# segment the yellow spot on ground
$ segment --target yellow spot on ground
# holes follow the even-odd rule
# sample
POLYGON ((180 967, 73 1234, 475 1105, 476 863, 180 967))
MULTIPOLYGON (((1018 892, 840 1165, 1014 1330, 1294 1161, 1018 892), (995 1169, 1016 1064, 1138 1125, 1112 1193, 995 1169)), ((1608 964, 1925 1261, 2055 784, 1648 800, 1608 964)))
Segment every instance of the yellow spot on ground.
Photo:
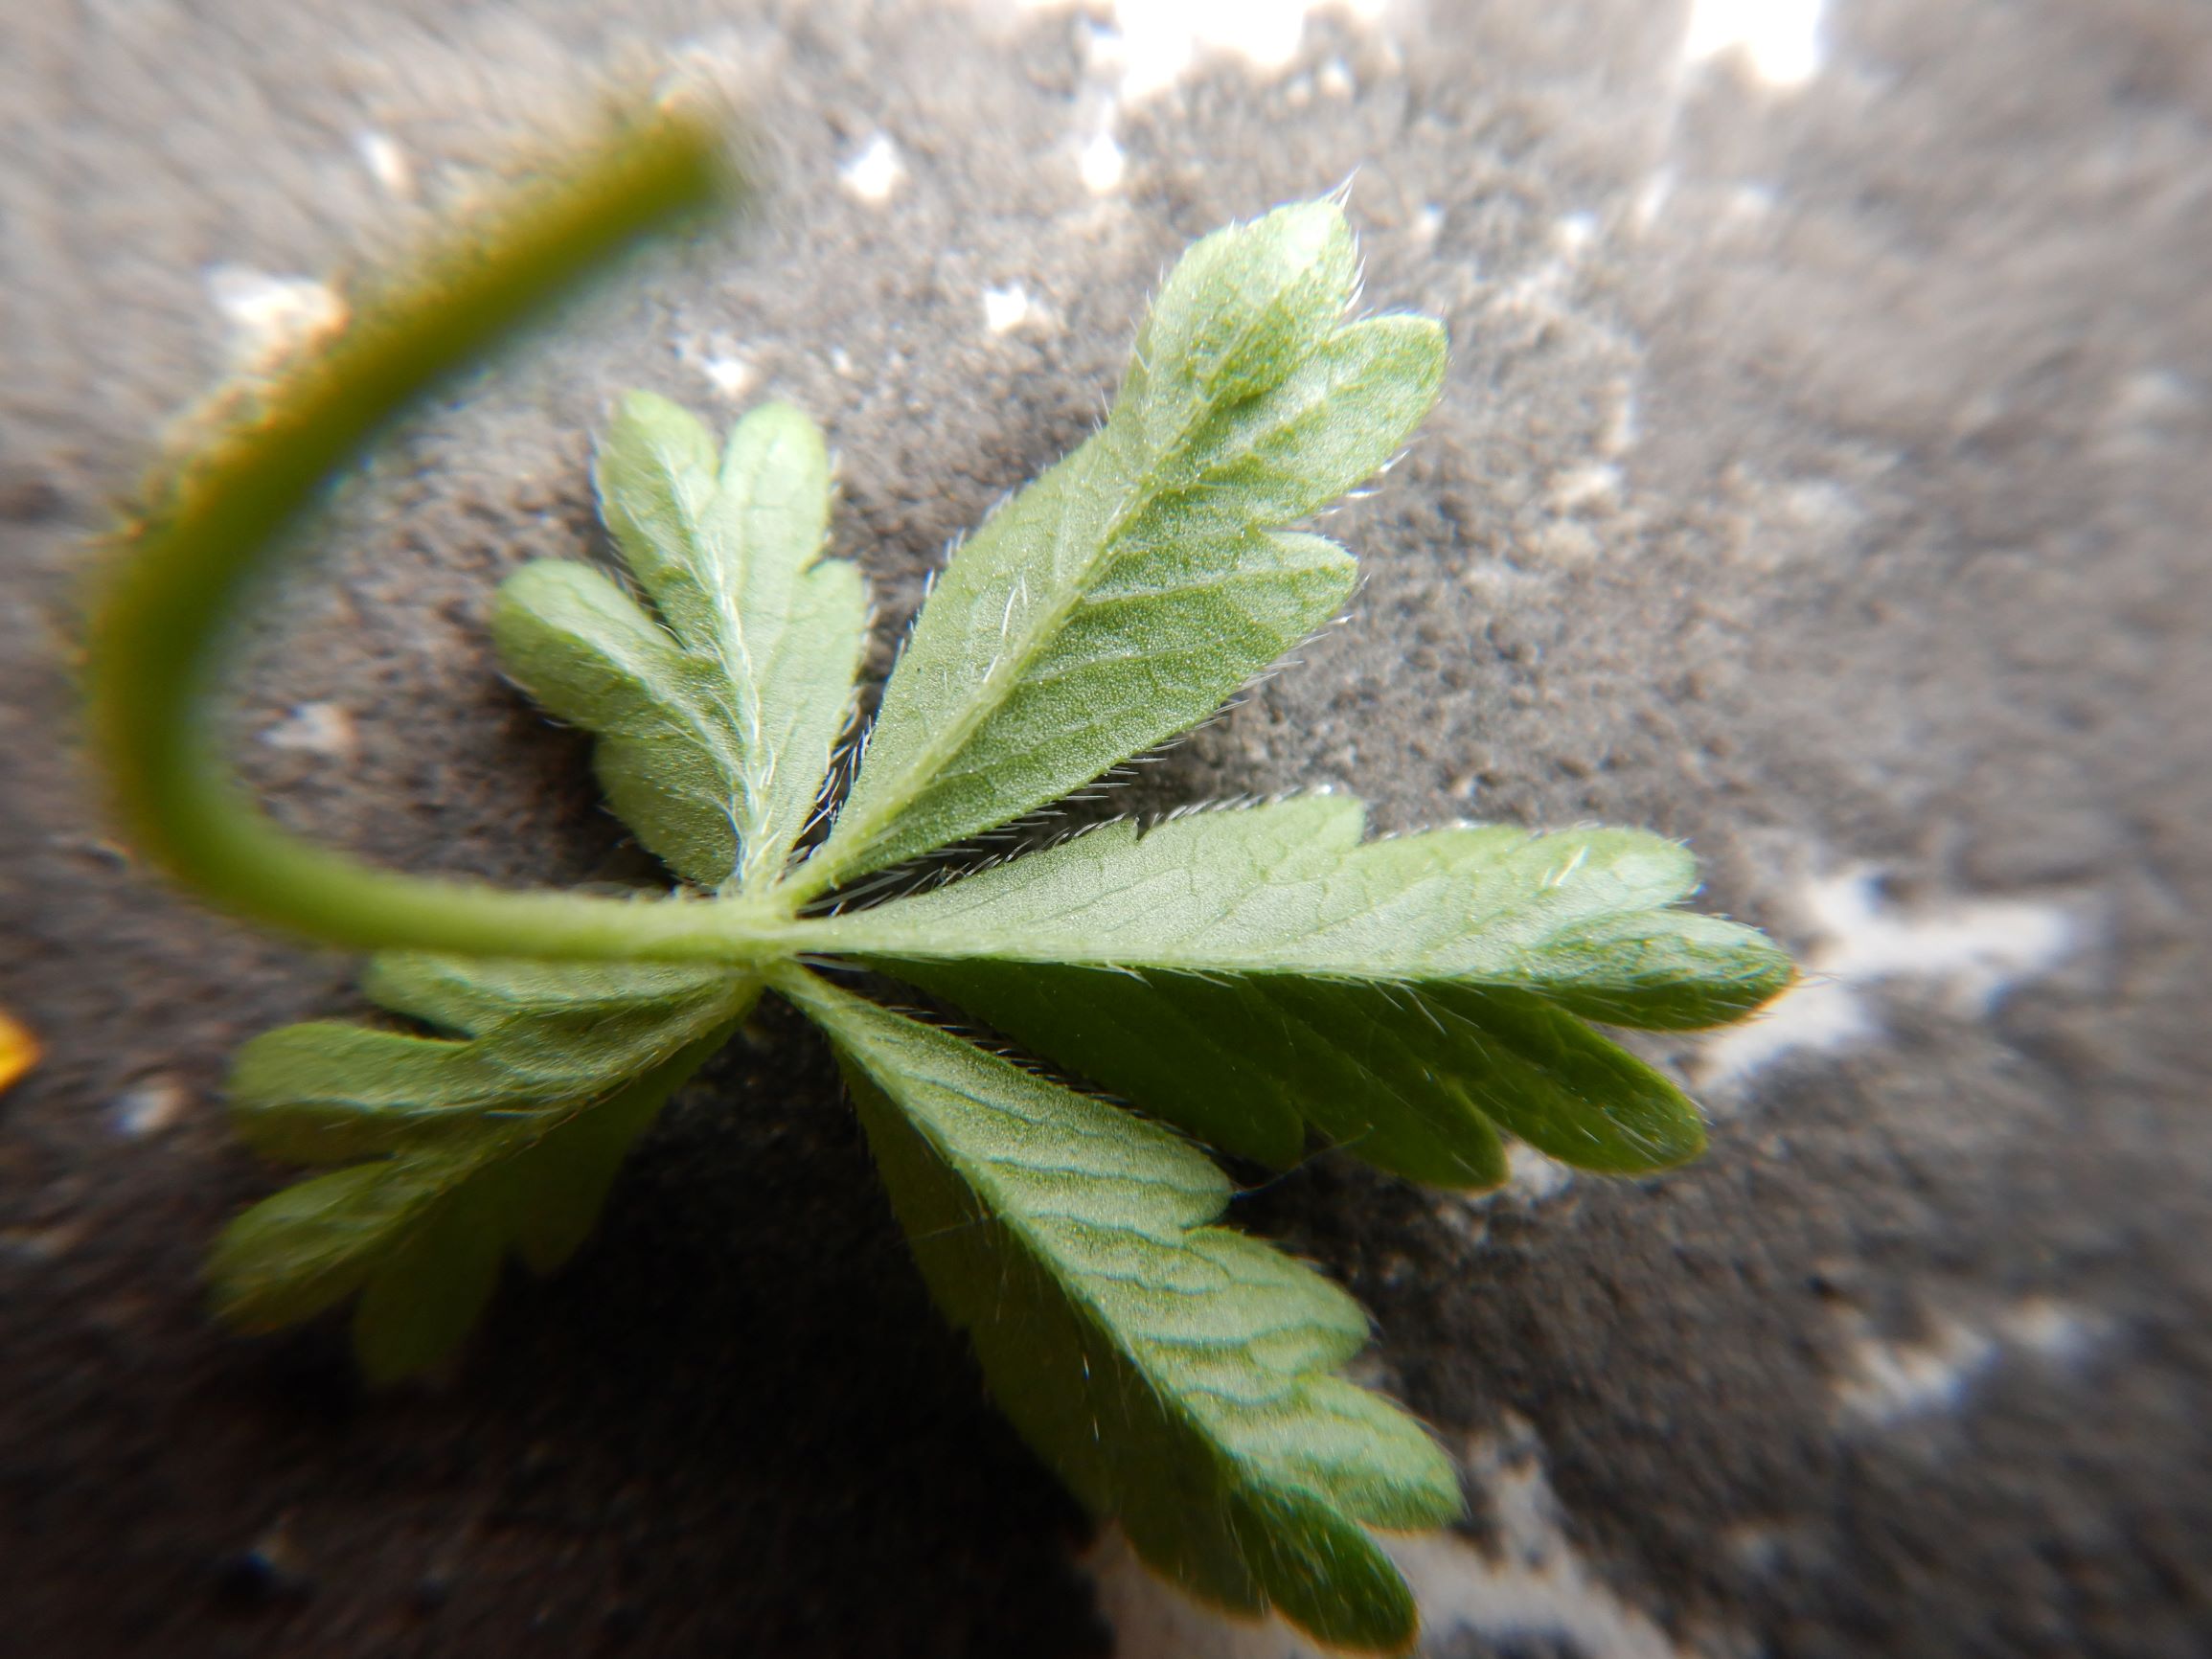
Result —
POLYGON ((35 1065, 40 1057, 39 1045, 30 1030, 4 1012, 0 1012, 0 1092, 5 1092, 35 1065))

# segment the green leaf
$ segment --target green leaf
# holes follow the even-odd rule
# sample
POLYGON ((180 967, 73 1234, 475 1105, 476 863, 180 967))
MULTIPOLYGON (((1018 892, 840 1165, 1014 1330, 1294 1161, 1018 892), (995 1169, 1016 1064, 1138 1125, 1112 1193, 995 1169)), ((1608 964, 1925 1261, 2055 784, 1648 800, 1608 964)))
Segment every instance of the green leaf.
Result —
POLYGON ((1588 829, 1539 834, 1504 826, 1456 828, 1363 842, 1364 808, 1350 797, 1315 795, 1248 807, 1193 813, 1146 830, 1123 821, 912 897, 803 925, 805 945, 886 963, 979 960, 1216 975, 1273 974, 1357 981, 1447 983, 1536 991, 1573 1011, 1621 1025, 1687 1030, 1738 1018, 1786 987, 1792 971, 1786 956, 1752 928, 1668 908, 1695 889, 1695 862, 1680 845, 1643 831, 1588 829))
POLYGON ((1374 1167, 1426 1185, 1479 1192, 1506 1179, 1501 1128, 1577 1169, 1642 1174, 1694 1158, 1706 1142, 1698 1110, 1668 1079, 1563 1011, 1525 992, 1449 984, 1367 984, 1265 974, 1230 978, 988 963, 884 964, 1053 1062, 1139 1104, 1218 1148, 1286 1169, 1304 1155, 1307 1125, 1374 1167))
POLYGON ((1380 1169, 1431 1185, 1480 1190, 1505 1178, 1500 1128, 1576 1167, 1621 1173, 1653 1171, 1696 1156, 1705 1140, 1697 1108, 1662 1075, 1583 1024, 1581 1015, 1654 1027, 1700 1026, 1738 1016, 1789 982, 1788 960, 1752 929, 1667 908, 1696 883, 1688 852, 1661 837, 1610 830, 1535 834, 1504 827, 1462 828, 1366 843, 1358 802, 1319 796, 1182 817, 1148 830, 1117 823, 921 895, 807 925, 810 945, 856 955, 960 1006, 1018 1042, 1226 1150, 1286 1168, 1302 1154, 1307 1125, 1380 1169))
POLYGON ((1428 319, 1390 316, 1345 323, 1356 273, 1350 234, 1334 205, 1313 202, 1204 239, 1176 267, 1139 337, 1130 372, 1104 428, 996 512, 955 556, 935 586, 887 687, 863 764, 828 842, 796 879, 807 895, 992 829, 1055 799, 1211 715, 1224 698, 1325 621, 1350 593, 1355 564, 1331 541, 1280 529, 1322 508, 1386 464, 1434 401, 1446 355, 1441 327, 1428 319))
POLYGON ((778 877, 814 811, 834 746, 852 710, 853 682, 865 644, 867 602, 863 580, 848 561, 822 561, 829 496, 828 456, 819 430, 795 408, 769 404, 741 420, 718 463, 704 426, 669 400, 636 392, 627 397, 602 446, 596 474, 604 516, 629 569, 659 613, 657 624, 600 571, 568 561, 536 561, 503 583, 492 634, 511 675, 554 714, 599 735, 595 761, 611 804, 641 840, 686 878, 706 886, 757 888, 778 877))
POLYGON ((726 882, 739 864, 736 803, 745 763, 741 748, 699 670, 618 585, 597 569, 569 561, 538 560, 521 567, 502 583, 490 621, 493 638, 507 673, 550 713, 595 735, 594 766, 610 807, 645 846, 683 878, 710 888, 726 882))
POLYGON ((1367 1319, 1344 1292, 1269 1246, 1212 1223, 1229 1197, 1228 1182, 1200 1152, 1133 1115, 1033 1075, 957 1038, 795 972, 778 985, 832 1034, 895 1208, 940 1307, 969 1334, 999 1403, 1027 1440, 1096 1513, 1117 1516, 1145 1559, 1197 1595, 1246 1613, 1274 1608, 1326 1641, 1366 1648, 1400 1648, 1412 1640, 1417 1615, 1402 1579, 1363 1529, 1434 1527, 1456 1517, 1462 1505, 1452 1466, 1413 1419, 1334 1374, 1366 1343, 1367 1319))
POLYGON ((627 1150, 673 1091, 715 1052, 759 990, 757 981, 718 969, 653 966, 560 966, 387 955, 374 963, 366 988, 385 1007, 460 1034, 437 1038, 319 1021, 268 1032, 240 1051, 230 1082, 235 1124, 249 1145, 286 1161, 346 1165, 280 1192, 241 1215, 219 1239, 208 1270, 219 1315, 245 1329, 267 1329, 298 1322, 362 1292, 353 1329, 364 1371, 382 1382, 442 1359, 475 1322, 510 1250, 540 1273, 559 1267, 589 1233, 627 1150))
POLYGON ((390 1383, 436 1365, 455 1350, 477 1322, 495 1288, 507 1244, 502 1208, 493 1195, 506 1184, 489 1172, 454 1185, 442 1201, 424 1205, 418 1222, 391 1239, 376 1268, 366 1276, 353 1324, 353 1351, 371 1384, 390 1383))

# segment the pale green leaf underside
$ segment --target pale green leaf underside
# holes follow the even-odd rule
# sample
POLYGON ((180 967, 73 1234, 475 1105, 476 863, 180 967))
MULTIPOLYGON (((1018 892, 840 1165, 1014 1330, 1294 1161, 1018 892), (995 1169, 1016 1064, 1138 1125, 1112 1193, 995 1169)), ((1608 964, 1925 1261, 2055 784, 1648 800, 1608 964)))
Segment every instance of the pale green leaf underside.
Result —
POLYGON ((1367 1340, 1366 1318, 1346 1294, 1281 1253, 1218 1224, 1230 1186, 1205 1155, 1158 1123, 1036 1076, 956 1036, 851 996, 795 961, 836 954, 907 977, 1065 1068, 1223 1149, 1288 1166, 1314 1130, 1384 1169, 1435 1185, 1476 1189, 1503 1178, 1502 1130, 1585 1169, 1641 1171, 1680 1160, 1702 1145, 1697 1113, 1670 1083, 1582 1022, 1687 1029, 1740 1017, 1789 981, 1788 960, 1749 929, 1674 908, 1696 884, 1683 849, 1637 832, 1462 828, 1368 844, 1357 802, 1317 798, 1189 817, 1143 833, 1124 824, 875 909, 806 918, 810 899, 1017 819, 1195 724, 1337 610, 1355 577, 1343 549, 1290 529, 1385 465, 1435 398, 1445 359, 1442 329, 1419 317, 1347 321, 1357 264, 1342 214, 1315 202, 1206 238, 1180 261, 1150 311, 1106 425, 992 516, 948 564, 889 680, 864 761, 826 843, 795 866, 850 709, 867 625, 865 585, 851 564, 823 560, 830 473, 821 433, 786 406, 747 415, 719 454, 702 424, 661 398, 627 398, 597 456, 600 506, 634 587, 575 561, 531 563, 502 585, 492 627, 507 670, 553 714, 589 731, 609 804, 681 879, 743 900, 696 907, 754 968, 539 966, 385 956, 371 968, 370 994, 445 1036, 311 1023, 269 1034, 241 1051, 232 1084, 240 1132, 270 1155, 329 1168, 247 1211, 222 1237, 209 1269, 220 1311, 251 1329, 295 1322, 356 1296, 355 1343, 372 1378, 401 1376, 445 1356, 476 1320, 510 1253, 547 1270, 583 1239, 631 1142, 750 1007, 764 974, 829 1031, 920 1266, 1018 1429, 1095 1511, 1119 1517, 1144 1557, 1201 1596, 1245 1612, 1273 1607, 1328 1642, 1376 1648, 1411 1642, 1411 1597, 1365 1529, 1439 1526, 1460 1511, 1453 1467, 1411 1417, 1337 1375, 1367 1340))
POLYGON ((1349 235, 1334 206, 1310 203, 1208 239, 1176 269, 1140 337, 1136 361, 1104 428, 996 512, 955 556, 935 586, 886 689, 863 764, 828 841, 800 877, 809 895, 982 832, 1053 801, 1211 715, 1224 698, 1327 620, 1351 591, 1353 560, 1324 538, 1281 532, 1376 472, 1402 443, 1435 398, 1445 360, 1442 329, 1429 319, 1393 316, 1343 323, 1355 278, 1349 235))
POLYGON ((540 1273, 559 1265, 588 1234, 626 1151, 666 1100, 718 1046, 757 991, 757 983, 720 970, 679 967, 561 967, 389 955, 376 960, 366 986, 377 1002, 456 1034, 438 1038, 320 1021, 270 1032, 240 1050, 230 1083, 235 1125, 250 1145, 285 1161, 346 1166, 283 1190, 239 1216, 219 1239, 208 1271, 219 1313, 239 1327, 262 1330, 305 1319, 361 1291, 354 1330, 364 1368, 377 1380, 408 1374, 443 1358, 473 1324, 510 1250, 540 1273))
POLYGON ((536 561, 504 582, 492 626, 507 671, 552 713, 599 736, 595 761, 611 804, 641 840, 682 876, 705 886, 759 888, 779 875, 815 809, 832 751, 847 720, 865 640, 865 583, 850 562, 819 560, 827 529, 829 465, 820 433, 803 414, 784 404, 759 408, 740 421, 718 462, 704 426, 667 399, 631 393, 602 444, 596 473, 604 515, 628 568, 659 615, 656 622, 601 572, 570 561, 536 561))
POLYGON ((1789 960, 1755 929, 1669 907, 1696 887, 1695 862, 1681 846, 1640 830, 1588 830, 1538 834, 1504 826, 1456 828, 1365 842, 1363 807, 1350 797, 1321 795, 1187 815, 1145 830, 1122 821, 908 898, 805 924, 808 946, 886 962, 989 961, 1218 975, 1266 974, 1374 982, 1442 982, 1539 992, 1570 1011, 1619 1025, 1684 1030, 1736 1019, 1789 983, 1789 960))
POLYGON ((505 671, 551 714, 596 736, 594 766, 609 805, 644 846, 685 880, 712 888, 725 883, 739 864, 739 813, 744 760, 740 740, 722 714, 710 669, 690 657, 612 580, 597 569, 570 561, 541 560, 521 567, 501 585, 490 624, 505 671))
POLYGON ((1197 1150, 1130 1114, 1028 1073, 966 1041, 798 974, 779 983, 834 1039, 878 1166, 934 1297, 969 1335, 998 1400, 1025 1437, 1097 1513, 1117 1515, 1143 1557, 1199 1596, 1246 1612, 1273 1606, 1324 1639, 1365 1648, 1400 1648, 1412 1637, 1415 1614, 1403 1583, 1362 1529, 1443 1525, 1461 1508, 1453 1467, 1416 1422, 1389 1403, 1333 1374, 1366 1343, 1366 1316, 1339 1288, 1264 1243, 1214 1224, 1230 1193, 1223 1175, 1197 1150))

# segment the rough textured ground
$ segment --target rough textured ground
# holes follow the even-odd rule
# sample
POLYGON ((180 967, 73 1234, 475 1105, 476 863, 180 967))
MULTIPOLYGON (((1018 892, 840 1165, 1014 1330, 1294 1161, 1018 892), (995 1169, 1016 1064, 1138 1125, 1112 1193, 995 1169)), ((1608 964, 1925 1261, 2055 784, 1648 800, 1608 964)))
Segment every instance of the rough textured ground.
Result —
POLYGON ((221 374, 243 272, 316 276, 383 247, 614 68, 714 74, 755 108, 770 193, 751 226, 650 258, 521 357, 420 419, 352 489, 241 693, 241 753, 286 817, 394 863, 537 882, 626 867, 572 739, 543 727, 490 673, 480 619, 496 575, 523 557, 587 547, 586 434, 614 391, 637 383, 730 412, 719 383, 794 398, 828 424, 843 465, 837 532, 897 623, 946 540, 1088 428, 1150 282, 1189 237, 1351 176, 1373 300, 1444 315, 1456 353, 1443 407, 1383 491, 1334 522, 1369 571, 1351 621, 1171 761, 1140 802, 1334 784, 1364 794, 1386 829, 1454 816, 1643 823, 1691 839, 1711 870, 1710 904, 1772 927, 1829 977, 1774 1030, 1829 1043, 1676 1055, 1716 1113, 1713 1156, 1662 1182, 1522 1180, 1488 1202, 1440 1201, 1324 1158, 1241 1208, 1345 1277, 1380 1319, 1380 1371, 1467 1455, 1477 1523, 1414 1559, 1440 1654, 2179 1654, 2212 1648, 2212 1144, 2201 1052, 2212 884, 2212 21, 2184 0, 1837 0, 1818 74, 1799 88, 1681 60, 1682 11, 1628 0, 1445 5, 1315 19, 1287 69, 1212 59, 1149 101, 1119 101, 1111 53, 1080 15, 960 8, 29 0, 0 16, 1 1000, 46 1040, 45 1066, 0 1103, 0 1587, 11 1651, 83 1654, 1083 1653, 1186 1647, 1122 1568, 1083 1575, 1083 1521, 994 1418, 907 1262, 823 1053, 774 1012, 674 1108, 623 1180, 601 1239, 558 1281, 512 1284, 467 1358, 432 1386, 364 1397, 331 1330, 248 1344, 202 1323, 194 1261, 215 1226, 270 1178, 224 1141, 217 1087, 226 1051, 268 1024, 353 1006, 347 963, 260 939, 161 896, 104 837, 78 764, 69 681, 87 550, 176 413, 221 374), (903 164, 879 202, 839 173, 881 133, 903 164), (1120 185, 1094 194, 1078 160, 1102 128, 1127 152, 1120 185), (994 333, 983 295, 1019 287, 1029 315, 994 333))

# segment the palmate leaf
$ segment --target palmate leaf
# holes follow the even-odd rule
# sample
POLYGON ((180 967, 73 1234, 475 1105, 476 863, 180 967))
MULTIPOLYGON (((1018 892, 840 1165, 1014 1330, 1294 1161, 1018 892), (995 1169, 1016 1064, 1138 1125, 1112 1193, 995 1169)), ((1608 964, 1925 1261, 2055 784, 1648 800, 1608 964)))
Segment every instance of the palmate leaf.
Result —
POLYGON ((598 735, 595 763, 611 804, 640 840, 685 878, 707 887, 757 887, 777 877, 814 811, 833 747, 848 718, 866 634, 866 586, 850 562, 821 560, 829 504, 828 452, 814 424, 789 405, 765 405, 738 423, 720 459, 698 420, 663 398, 630 393, 601 447, 596 474, 604 515, 627 566, 659 613, 657 623, 601 571, 570 560, 526 564, 502 584, 492 634, 510 674, 551 712, 598 735))
POLYGON ((1429 319, 1395 315, 1344 323, 1355 282, 1355 250, 1342 215, 1330 203, 1287 208, 1199 241, 1170 277, 1138 338, 1131 370, 1103 429, 999 510, 955 556, 934 587, 886 689, 865 760, 827 843, 799 877, 810 894, 992 829, 1085 784, 1121 761, 1190 727, 1330 617, 1351 590, 1355 564, 1334 543, 1280 529, 1329 504, 1388 461, 1436 398, 1445 361, 1443 330, 1429 319))
POLYGON ((242 1214, 222 1235, 208 1268, 218 1312, 242 1329, 268 1329, 307 1318, 362 1292, 354 1322, 355 1349, 373 1379, 391 1380, 441 1360, 473 1325, 510 1250, 539 1273, 559 1267, 589 1233, 625 1153, 672 1093, 714 1052, 758 993, 758 981, 711 967, 558 966, 386 955, 374 963, 365 987, 381 1005, 455 1034, 432 1037, 319 1021, 271 1031, 240 1050, 229 1084, 235 1126, 252 1147, 288 1162, 345 1166, 285 1189, 242 1214))
POLYGON ((821 799, 864 643, 865 588, 851 565, 822 561, 830 471, 820 433, 788 407, 747 415, 719 456, 701 423, 663 399, 633 394, 599 447, 601 509, 638 595, 581 562, 535 562, 503 584, 492 627, 507 670, 553 714, 591 731, 607 798, 644 845, 714 899, 595 918, 588 948, 627 958, 678 948, 737 966, 550 966, 386 955, 371 970, 370 995, 444 1036, 314 1023, 270 1034, 242 1051, 232 1088, 244 1137, 275 1157, 334 1167, 249 1210, 223 1237, 210 1267, 222 1311, 254 1329, 300 1320, 358 1294, 356 1343, 374 1377, 432 1363, 467 1332, 511 1252, 542 1270, 577 1247, 631 1141, 771 982, 828 1031, 921 1269, 1020 1432, 1098 1514, 1118 1516, 1144 1557, 1198 1595, 1243 1612, 1273 1608, 1329 1642, 1402 1648, 1415 1629, 1410 1596, 1365 1529, 1438 1526, 1459 1512, 1452 1466, 1411 1418, 1338 1375, 1368 1335, 1357 1306, 1305 1266, 1220 1225, 1228 1181, 1171 1123, 1216 1148, 1288 1167, 1314 1131, 1401 1176, 1468 1190, 1501 1180, 1508 1134, 1582 1168, 1634 1173, 1680 1162, 1703 1146, 1699 1115, 1671 1082, 1584 1022, 1684 1030, 1738 1019, 1789 982, 1788 960, 1750 929, 1676 909, 1697 881, 1683 848, 1636 831, 1463 827, 1369 843, 1357 802, 1322 796, 1095 832, 867 910, 858 879, 954 845, 1046 805, 1196 722, 1334 612, 1353 582, 1350 555, 1292 526, 1387 463, 1437 395, 1443 331, 1418 317, 1347 321, 1357 261, 1341 213, 1314 202, 1204 239, 1177 265, 1139 332, 1134 362, 1104 428, 998 511, 952 559, 915 625, 845 801, 821 799), (887 971, 946 999, 1150 1118, 1038 1077, 958 1036, 862 1000, 800 964, 827 958, 887 971), (796 852, 823 805, 837 816, 810 857, 796 852))
POLYGON ((1456 1518, 1462 1504, 1453 1466, 1412 1418, 1334 1374, 1367 1343, 1366 1315, 1339 1288, 1262 1242, 1216 1225, 1230 1186, 1202 1153, 1129 1113, 1031 1074, 959 1038, 796 973, 779 987, 828 1031, 839 1054, 878 1169, 936 1301, 970 1337, 987 1377, 1015 1425, 1096 1513, 1116 1516, 1147 1561, 1198 1596, 1246 1613, 1276 1608, 1324 1640, 1364 1648, 1402 1648, 1417 1625, 1410 1593, 1362 1528, 1431 1528, 1456 1518))

